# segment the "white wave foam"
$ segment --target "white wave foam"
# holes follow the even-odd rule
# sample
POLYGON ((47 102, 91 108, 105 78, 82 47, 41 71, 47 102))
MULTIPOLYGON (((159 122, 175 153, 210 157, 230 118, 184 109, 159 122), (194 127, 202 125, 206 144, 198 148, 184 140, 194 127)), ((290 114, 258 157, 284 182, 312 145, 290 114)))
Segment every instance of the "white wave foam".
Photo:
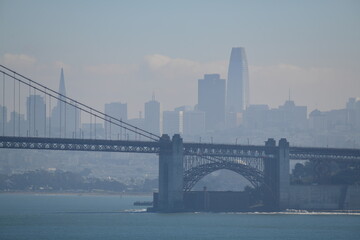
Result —
POLYGON ((360 216, 360 212, 358 211, 313 211, 303 210, 291 209, 287 209, 287 210, 279 212, 225 212, 221 214, 242 214, 247 215, 245 214, 252 215, 351 215, 360 216))
POLYGON ((127 213, 140 213, 147 212, 147 209, 145 208, 143 209, 127 209, 120 212, 127 213))

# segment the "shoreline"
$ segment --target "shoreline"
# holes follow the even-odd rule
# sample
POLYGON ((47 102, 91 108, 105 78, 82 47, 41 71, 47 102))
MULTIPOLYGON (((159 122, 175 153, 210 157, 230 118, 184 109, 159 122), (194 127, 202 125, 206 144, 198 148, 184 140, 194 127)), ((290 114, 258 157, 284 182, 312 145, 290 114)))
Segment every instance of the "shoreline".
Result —
POLYGON ((19 195, 60 195, 85 196, 143 196, 147 196, 151 197, 154 193, 149 193, 143 192, 145 193, 139 192, 139 193, 119 192, 108 192, 104 191, 94 192, 44 192, 24 191, 10 191, 6 192, 2 191, 1 193, 0 191, 0 195, 4 194, 19 195))
MULTIPOLYGON (((228 212, 217 212, 197 211, 191 212, 185 211, 182 213, 206 213, 229 214, 238 214, 261 215, 347 215, 360 216, 360 209, 356 210, 317 210, 307 209, 309 210, 303 209, 287 209, 282 211, 268 211, 270 212, 262 211, 250 211, 228 212)), ((1 191, 0 195, 33 195, 56 196, 108 196, 131 197, 152 197, 152 193, 133 193, 111 192, 41 192, 19 191, 13 191, 5 192, 1 191)), ((150 211, 150 213, 158 213, 155 211, 150 211)))

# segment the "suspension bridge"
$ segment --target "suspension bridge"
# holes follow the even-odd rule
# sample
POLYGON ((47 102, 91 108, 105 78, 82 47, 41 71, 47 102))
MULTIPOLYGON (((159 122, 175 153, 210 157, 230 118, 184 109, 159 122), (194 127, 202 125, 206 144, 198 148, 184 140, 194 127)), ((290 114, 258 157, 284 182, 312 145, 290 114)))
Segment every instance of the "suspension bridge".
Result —
POLYGON ((212 172, 222 169, 227 169, 244 176, 254 187, 266 185, 271 191, 273 204, 279 209, 286 209, 290 185, 289 172, 289 160, 349 161, 360 161, 360 149, 347 149, 300 147, 291 147, 286 139, 281 139, 278 143, 273 139, 268 139, 263 146, 230 144, 202 143, 183 142, 181 135, 175 134, 172 138, 165 134, 159 136, 119 119, 115 118, 39 83, 0 64, 0 74, 2 74, 2 89, 0 125, 0 148, 15 149, 113 152, 159 154, 159 190, 157 202, 157 210, 166 212, 181 211, 183 207, 183 193, 191 190, 200 179, 212 172), (9 118, 7 114, 8 110, 12 111, 9 118), (104 122, 105 130, 100 124, 104 122))

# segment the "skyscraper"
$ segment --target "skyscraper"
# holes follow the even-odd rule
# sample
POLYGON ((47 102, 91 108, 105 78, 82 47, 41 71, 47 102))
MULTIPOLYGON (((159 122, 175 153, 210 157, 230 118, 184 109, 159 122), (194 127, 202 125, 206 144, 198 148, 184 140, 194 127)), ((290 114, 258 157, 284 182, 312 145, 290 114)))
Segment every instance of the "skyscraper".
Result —
POLYGON ((169 134, 167 135, 172 136, 175 134, 180 134, 182 133, 183 121, 183 111, 163 111, 163 134, 169 134))
POLYGON ((198 79, 198 110, 205 112, 205 128, 208 130, 213 130, 220 129, 224 125, 225 115, 225 80, 220 78, 220 74, 205 74, 203 79, 198 79))
POLYGON ((184 111, 183 118, 183 134, 189 136, 189 135, 193 136, 200 135, 205 133, 205 113, 201 111, 184 111))
POLYGON ((64 104, 65 98, 62 96, 66 96, 65 83, 63 69, 61 69, 60 81, 59 86, 59 90, 58 90, 61 95, 57 96, 59 97, 55 106, 52 110, 51 117, 51 125, 52 131, 51 135, 53 136, 60 137, 64 137, 65 135, 65 128, 66 124, 65 119, 65 102, 64 104))
POLYGON ((248 68, 245 50, 243 47, 233 47, 231 53, 228 71, 227 91, 226 106, 227 112, 241 112, 245 110, 249 103, 249 89, 248 68))
MULTIPOLYGON (((116 119, 121 120, 126 122, 128 120, 127 115, 127 103, 116 102, 112 102, 112 103, 105 104, 105 114, 109 116, 110 116, 105 118, 109 120, 104 122, 105 132, 105 137, 108 138, 112 139, 112 138, 116 137, 117 134, 122 134, 122 132, 120 128, 119 127, 111 126, 110 121, 109 123, 110 119, 111 116, 112 117, 116 119)), ((114 120, 111 120, 111 122, 112 122, 119 123, 114 120)))
POLYGON ((6 132, 7 126, 7 107, 3 106, 0 105, 0 135, 2 136, 6 136, 7 130, 6 132))
MULTIPOLYGON (((28 136, 45 136, 46 110, 44 99, 39 95, 30 95, 27 99, 26 104, 27 114, 28 132, 28 136)), ((17 118, 14 111, 14 113, 12 113, 13 117, 13 124, 16 124, 17 118)))
POLYGON ((145 103, 145 129, 150 132, 154 134, 160 135, 160 104, 157 100, 156 102, 154 95, 152 99, 152 100, 145 103))
MULTIPOLYGON (((78 109, 73 106, 69 104, 70 102, 66 100, 65 95, 66 97, 66 92, 64 74, 63 69, 61 69, 61 73, 59 86, 59 90, 60 96, 59 94, 56 106, 52 109, 51 118, 51 123, 50 121, 52 131, 51 136, 62 137, 75 137, 77 132, 80 128, 80 114, 78 109)), ((72 101, 71 104, 75 104, 72 101)))

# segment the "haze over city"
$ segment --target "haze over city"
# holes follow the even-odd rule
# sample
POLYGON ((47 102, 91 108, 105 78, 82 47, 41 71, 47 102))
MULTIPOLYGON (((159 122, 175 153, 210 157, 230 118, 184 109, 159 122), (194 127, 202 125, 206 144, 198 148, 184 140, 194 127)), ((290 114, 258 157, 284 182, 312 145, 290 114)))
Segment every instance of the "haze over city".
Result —
POLYGON ((56 90, 58 86, 60 69, 64 67, 67 95, 102 110, 105 103, 119 101, 128 103, 129 117, 137 117, 145 102, 151 99, 153 92, 165 111, 183 105, 195 105, 197 101, 197 82, 205 74, 219 73, 222 79, 227 79, 227 74, 231 47, 245 47, 249 66, 250 104, 267 104, 271 107, 278 107, 288 99, 289 91, 296 104, 308 106, 308 113, 315 109, 324 110, 344 108, 348 97, 359 97, 360 87, 360 45, 360 33, 358 29, 360 5, 358 1, 180 1, 176 2, 160 1, 75 1, 50 2, 46 1, 0 1, 0 63, 56 90))
POLYGON ((357 239, 360 232, 360 0, 348 0, 84 0, 0 0, 0 239, 154 239, 158 240, 177 239, 325 239, 330 240, 357 239))

